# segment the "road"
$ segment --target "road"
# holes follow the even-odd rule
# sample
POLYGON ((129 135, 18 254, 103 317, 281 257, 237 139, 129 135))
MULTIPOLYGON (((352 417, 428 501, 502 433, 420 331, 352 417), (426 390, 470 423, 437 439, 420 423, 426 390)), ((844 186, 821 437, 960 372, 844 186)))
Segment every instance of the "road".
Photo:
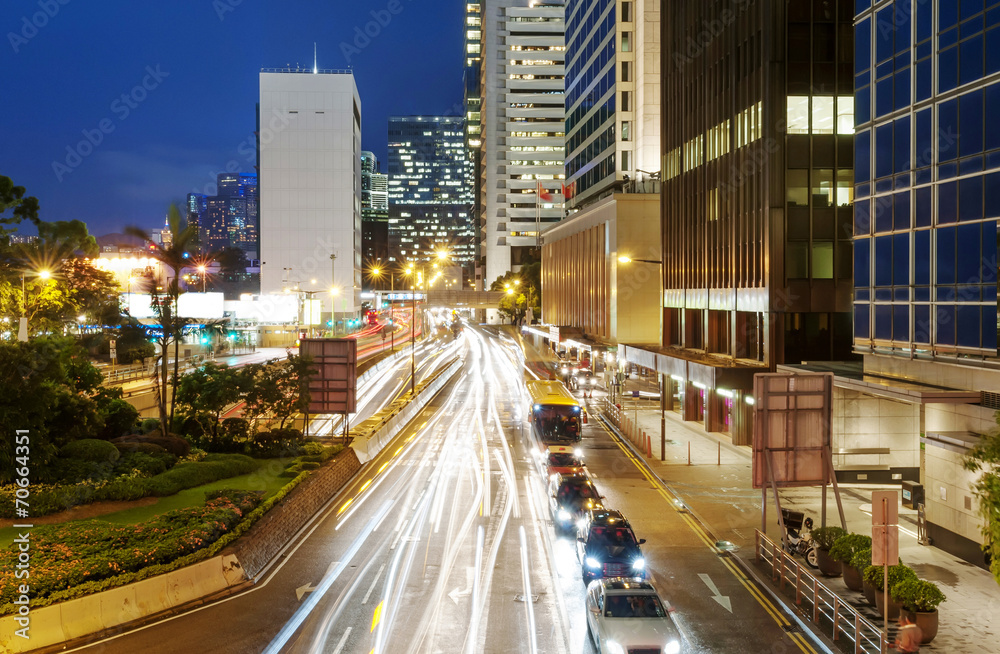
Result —
MULTIPOLYGON (((310 528, 250 590, 220 602, 84 648, 89 652, 312 652, 330 654, 353 652, 532 652, 588 654, 595 650, 586 638, 583 585, 572 542, 554 536, 540 474, 532 461, 530 434, 525 433, 524 358, 512 339, 472 328, 442 350, 440 361, 462 354, 464 369, 424 412, 338 494, 310 528)), ((653 584, 676 609, 675 618, 692 652, 812 652, 800 634, 786 632, 788 621, 714 544, 693 517, 595 420, 584 426, 582 446, 591 472, 609 507, 623 510, 640 538, 653 584)))

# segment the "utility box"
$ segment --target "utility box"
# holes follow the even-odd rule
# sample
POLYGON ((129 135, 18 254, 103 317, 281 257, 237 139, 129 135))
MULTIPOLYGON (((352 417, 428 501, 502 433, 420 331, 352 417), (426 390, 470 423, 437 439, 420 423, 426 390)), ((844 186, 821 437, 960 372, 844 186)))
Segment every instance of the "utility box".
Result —
POLYGON ((916 509, 918 505, 925 504, 924 487, 918 483, 910 481, 901 481, 902 491, 902 505, 911 509, 916 509))

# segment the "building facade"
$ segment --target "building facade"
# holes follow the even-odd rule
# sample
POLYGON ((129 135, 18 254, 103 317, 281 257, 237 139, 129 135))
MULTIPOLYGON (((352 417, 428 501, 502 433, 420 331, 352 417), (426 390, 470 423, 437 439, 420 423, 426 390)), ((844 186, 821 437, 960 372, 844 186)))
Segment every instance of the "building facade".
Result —
POLYGON ((451 116, 394 116, 389 118, 388 159, 389 235, 389 259, 398 262, 429 260, 440 250, 448 251, 452 260, 465 267, 468 275, 474 268, 475 260, 474 228, 471 218, 472 191, 469 182, 472 164, 466 153, 464 118, 451 116))
POLYGON ((481 177, 481 78, 482 0, 474 0, 466 3, 464 56, 466 65, 463 70, 466 150, 470 163, 470 187, 472 195, 472 203, 470 214, 474 235, 474 266, 470 280, 476 289, 482 288, 483 268, 482 244, 484 233, 484 224, 481 209, 481 187, 478 181, 481 177))
MULTIPOLYGON (((565 52, 563 2, 528 2, 513 0, 485 0, 481 5, 482 20, 480 74, 481 138, 479 179, 482 232, 481 253, 485 260, 484 283, 486 288, 499 277, 538 257, 540 230, 564 217, 562 190, 564 149, 564 110, 563 101, 565 52)), ((487 316, 491 321, 499 318, 492 310, 487 316)))
MULTIPOLYGON (((220 173, 217 177, 217 195, 204 198, 205 208, 199 223, 199 235, 202 248, 209 252, 231 247, 239 248, 244 251, 249 259, 257 259, 259 251, 258 231, 259 215, 258 183, 256 174, 220 173)), ((192 196, 189 194, 189 216, 191 212, 192 196)))
POLYGON ((659 138, 660 128, 660 9, 658 0, 567 0, 565 9, 566 47, 565 96, 565 168, 567 183, 575 191, 568 204, 572 207, 581 206, 618 188, 626 181, 654 175, 660 168, 659 138))
POLYGON ((856 90, 854 245, 854 351, 864 356, 864 379, 879 381, 878 388, 848 388, 845 378, 839 401, 857 417, 844 425, 844 438, 882 447, 883 452, 870 464, 917 471, 925 490, 928 533, 935 545, 982 566, 982 524, 972 486, 975 476, 963 469, 962 458, 982 433, 994 429, 1000 383, 998 360, 997 246, 1000 211, 1000 130, 988 121, 1000 111, 1000 29, 996 20, 1000 3, 933 0, 914 2, 857 0, 855 24, 856 57, 853 68, 856 90))
POLYGON ((260 124, 269 130, 270 139, 260 143, 260 202, 261 292, 266 294, 295 289, 318 293, 317 298, 329 298, 331 289, 336 289, 334 312, 337 321, 357 314, 360 308, 362 240, 361 213, 361 103, 353 75, 350 71, 264 69, 260 74, 260 124))

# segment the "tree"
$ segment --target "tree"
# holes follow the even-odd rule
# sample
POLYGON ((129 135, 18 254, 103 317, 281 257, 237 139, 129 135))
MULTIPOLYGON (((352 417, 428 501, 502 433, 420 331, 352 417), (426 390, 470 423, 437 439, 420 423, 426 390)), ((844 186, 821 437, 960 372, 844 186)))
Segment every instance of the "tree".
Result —
POLYGON ((160 373, 157 379, 157 395, 161 426, 164 434, 168 433, 172 423, 176 401, 176 392, 179 381, 179 344, 184 328, 190 321, 177 315, 178 298, 180 294, 179 279, 183 268, 191 265, 189 259, 192 252, 197 252, 198 230, 196 225, 187 223, 175 204, 168 209, 168 220, 171 242, 166 247, 155 244, 147 232, 135 226, 126 227, 125 233, 142 239, 151 246, 150 255, 171 271, 162 293, 154 283, 152 289, 152 303, 162 328, 156 338, 160 345, 160 373), (174 346, 173 393, 168 407, 166 395, 169 379, 167 356, 171 342, 174 346))
MULTIPOLYGON (((98 370, 92 366, 85 352, 73 339, 57 337, 39 337, 27 342, 0 342, 0 389, 0 428, 6 434, 14 435, 16 430, 28 430, 32 465, 42 467, 54 457, 59 447, 73 440, 92 437, 103 428, 103 419, 99 412, 100 404, 107 395, 100 386, 102 379, 98 370)), ((14 438, 0 439, 0 483, 9 483, 13 469, 14 438)))
POLYGON ((205 432, 210 434, 213 442, 217 439, 219 423, 222 411, 229 405, 239 402, 246 393, 254 378, 244 370, 230 368, 229 366, 208 362, 197 369, 183 376, 176 394, 176 400, 182 407, 186 407, 205 432))
POLYGON ((299 413, 303 413, 308 409, 309 395, 304 382, 310 373, 311 360, 305 357, 290 354, 285 361, 274 360, 261 364, 253 364, 246 368, 252 379, 246 394, 244 415, 249 418, 254 429, 259 421, 263 420, 269 424, 273 418, 279 420, 279 429, 284 429, 288 420, 299 413))
POLYGON ((984 521, 983 533, 986 538, 984 549, 990 559, 990 569, 996 580, 1000 584, 1000 412, 996 412, 995 417, 999 427, 983 437, 979 443, 968 452, 963 462, 965 468, 972 473, 982 472, 971 488, 978 499, 979 512, 984 521))
POLYGON ((536 317, 541 314, 540 298, 540 263, 534 262, 523 265, 519 274, 511 271, 497 278, 491 285, 490 290, 506 293, 499 303, 498 310, 513 323, 524 319, 530 306, 536 317))
POLYGON ((155 354, 155 348, 150 340, 150 336, 145 327, 135 319, 128 316, 118 328, 116 337, 117 355, 117 360, 123 364, 128 364, 142 360, 155 354))

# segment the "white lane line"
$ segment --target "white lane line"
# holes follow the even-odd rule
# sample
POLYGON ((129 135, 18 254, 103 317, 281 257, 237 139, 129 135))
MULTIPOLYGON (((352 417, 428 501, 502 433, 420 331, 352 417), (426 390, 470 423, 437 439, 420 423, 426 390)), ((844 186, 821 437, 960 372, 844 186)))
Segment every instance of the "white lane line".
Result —
POLYGON ((362 604, 366 604, 370 597, 385 567, 385 564, 382 564, 374 578, 370 587, 366 593, 362 601, 362 604))
POLYGON ((529 651, 533 654, 537 653, 538 647, 535 625, 535 617, 532 596, 532 589, 530 579, 530 566, 527 547, 525 530, 522 524, 519 528, 524 599, 527 616, 529 636, 529 651))
POLYGON ((344 634, 338 643, 332 654, 339 654, 341 653, 352 630, 352 627, 348 627, 345 631, 344 634))

